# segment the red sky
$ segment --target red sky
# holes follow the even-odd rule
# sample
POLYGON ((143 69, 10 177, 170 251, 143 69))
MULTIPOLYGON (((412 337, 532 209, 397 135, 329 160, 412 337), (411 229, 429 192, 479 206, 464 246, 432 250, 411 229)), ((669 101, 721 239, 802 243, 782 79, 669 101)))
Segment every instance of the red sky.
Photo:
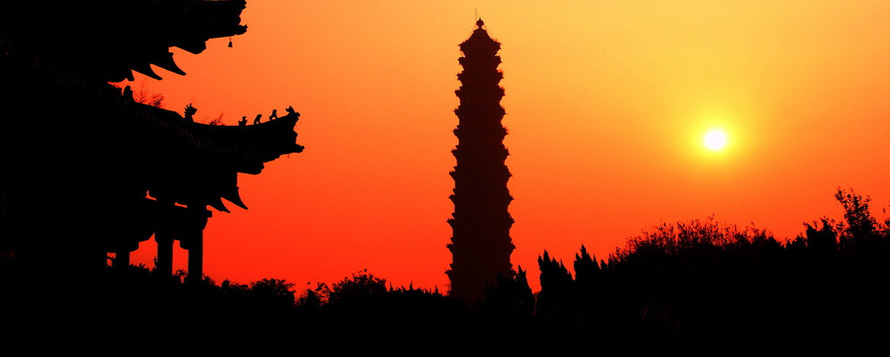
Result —
MULTIPOLYGON (((305 151, 270 163, 260 176, 239 175, 239 186, 249 211, 232 206, 232 214, 215 212, 205 232, 205 273, 219 282, 226 278, 244 283, 264 278, 284 278, 301 288, 308 282, 332 283, 363 269, 394 283, 447 290, 451 202, 454 135, 459 47, 473 29, 477 9, 491 36, 502 42, 504 105, 511 178, 514 253, 512 263, 528 270, 533 289, 538 290, 536 257, 545 249, 568 264, 583 243, 601 259, 643 230, 660 223, 714 216, 718 221, 769 229, 780 239, 803 232, 803 223, 824 217, 841 218, 842 209, 832 196, 839 186, 873 197, 872 208, 880 220, 890 201, 888 154, 890 150, 890 3, 831 1, 562 1, 556 4, 527 1, 308 1, 251 0, 242 17, 249 30, 228 48, 226 39, 211 40, 205 53, 195 56, 175 49, 175 60, 189 74, 181 76, 155 69, 165 80, 137 79, 136 88, 165 94, 165 108, 180 111, 190 102, 199 109, 196 120, 207 122, 222 114, 226 125, 292 105, 303 115, 296 128, 305 151), (715 126, 728 132, 730 144, 719 153, 702 149, 702 135, 715 126)), ((151 265, 154 245, 145 242, 133 260, 151 265)), ((175 266, 185 269, 186 255, 178 254, 175 266)))

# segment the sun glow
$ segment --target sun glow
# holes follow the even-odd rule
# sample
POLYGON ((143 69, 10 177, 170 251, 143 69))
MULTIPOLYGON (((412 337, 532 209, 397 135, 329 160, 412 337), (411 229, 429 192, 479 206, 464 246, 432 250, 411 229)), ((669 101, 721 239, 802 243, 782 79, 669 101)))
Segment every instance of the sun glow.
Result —
POLYGON ((719 151, 725 148, 728 142, 728 137, 726 133, 722 130, 718 129, 713 129, 705 134, 703 142, 706 148, 712 151, 719 151))

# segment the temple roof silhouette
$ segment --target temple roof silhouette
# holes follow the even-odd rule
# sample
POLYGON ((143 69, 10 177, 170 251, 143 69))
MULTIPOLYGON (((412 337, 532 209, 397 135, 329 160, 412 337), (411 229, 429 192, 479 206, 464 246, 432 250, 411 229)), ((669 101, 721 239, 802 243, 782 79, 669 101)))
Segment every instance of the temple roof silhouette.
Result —
POLYGON ((76 71, 88 78, 114 82, 132 78, 132 70, 160 79, 150 66, 152 64, 178 74, 185 74, 174 62, 169 47, 178 47, 197 55, 204 50, 208 39, 244 34, 248 27, 240 24, 240 14, 246 5, 246 0, 126 0, 93 0, 89 1, 9 1, 0 6, 0 32, 5 39, 14 39, 17 44, 46 62, 51 62, 70 71, 76 71))
MULTIPOLYGON (((68 255, 93 254, 96 245, 134 248, 130 238, 114 236, 109 232, 138 231, 139 240, 148 239, 146 232, 157 229, 158 217, 171 214, 189 218, 191 227, 202 230, 208 216, 205 206, 228 212, 223 199, 246 209, 237 184, 237 173, 259 174, 266 163, 284 155, 303 151, 293 129, 300 116, 291 107, 283 117, 253 125, 225 126, 196 123, 177 112, 139 103, 109 83, 133 77, 132 70, 160 79, 151 68, 151 64, 180 75, 185 73, 173 60, 170 47, 179 47, 195 54, 204 51, 208 39, 243 34, 247 27, 240 24, 240 14, 246 5, 244 0, 140 0, 122 1, 102 0, 51 3, 23 1, 8 2, 0 6, 0 86, 6 94, 0 97, 3 165, 9 174, 0 181, 2 206, 0 250, 11 250, 22 257, 49 250, 57 251, 55 258, 72 263, 68 255), (72 236, 92 243, 68 243, 72 236), (47 228, 35 238, 35 227, 47 228), (174 213, 158 213, 165 208, 174 213), (136 228, 127 230, 126 223, 136 228)), ((184 246, 195 243, 184 241, 190 234, 177 237, 184 246)))
MULTIPOLYGON (((5 5, 0 43, 4 56, 4 65, 24 82, 14 90, 33 94, 19 103, 35 99, 34 107, 64 103, 67 98, 79 98, 65 112, 76 112, 90 118, 66 129, 91 140, 108 140, 94 134, 114 131, 130 139, 114 143, 117 151, 139 156, 156 156, 156 160, 142 161, 151 170, 177 170, 179 175, 190 176, 188 159, 196 159, 218 171, 259 174, 265 163, 285 154, 303 151, 296 143, 296 134, 292 129, 300 115, 292 114, 255 126, 236 127, 208 125, 186 121, 179 113, 130 101, 120 95, 119 90, 107 85, 107 81, 133 77, 131 70, 157 77, 148 65, 152 64, 179 74, 185 74, 174 62, 168 46, 177 46, 194 53, 203 51, 208 38, 233 36, 244 33, 247 27, 240 24, 240 13, 246 3, 242 0, 222 1, 143 0, 139 1, 112 1, 68 2, 51 6, 38 2, 16 2, 5 5), (126 29, 116 30, 106 21, 119 16, 128 20, 118 25, 126 29), (163 142, 159 147, 137 146, 147 141, 163 142)), ((233 186, 220 190, 215 198, 205 193, 185 197, 178 193, 174 200, 181 203, 201 199, 221 210, 226 209, 216 202, 223 197, 243 207, 237 195, 225 192, 238 189, 233 186)), ((166 187, 160 190, 169 192, 202 190, 196 186, 177 189, 166 187)), ((34 109, 25 107, 20 110, 25 113, 34 109)), ((54 118, 49 113, 39 116, 54 118)))

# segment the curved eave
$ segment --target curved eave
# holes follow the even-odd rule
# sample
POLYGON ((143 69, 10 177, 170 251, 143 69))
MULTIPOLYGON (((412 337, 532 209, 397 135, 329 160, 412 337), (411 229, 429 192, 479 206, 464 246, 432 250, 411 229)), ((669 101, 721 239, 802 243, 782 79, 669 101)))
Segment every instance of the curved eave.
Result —
POLYGON ((26 53, 16 50, 0 37, 0 73, 5 79, 0 85, 7 94, 2 101, 9 115, 4 118, 4 159, 9 167, 17 167, 16 185, 32 187, 55 186, 81 201, 101 197, 112 199, 124 192, 139 194, 139 190, 149 189, 152 196, 188 205, 207 204, 221 211, 227 210, 220 200, 225 199, 241 207, 245 206, 238 194, 237 173, 259 174, 265 163, 287 154, 302 151, 293 128, 298 119, 296 112, 262 124, 241 127, 231 126, 214 126, 190 122, 175 112, 138 103, 121 95, 121 90, 105 84, 81 80, 81 77, 33 58, 26 53))
POLYGON ((299 114, 288 114, 282 117, 255 125, 238 126, 211 125, 187 121, 177 113, 164 109, 133 103, 138 116, 149 124, 157 127, 167 134, 187 142, 195 147, 210 154, 218 154, 241 160, 257 161, 261 163, 271 161, 283 155, 301 152, 304 148, 296 143, 297 135, 293 128, 299 119, 299 114))
POLYGON ((245 0, 95 0, 91 1, 64 1, 47 3, 43 1, 13 1, 3 5, 0 14, 0 36, 17 43, 44 61, 54 62, 56 66, 80 75, 82 80, 109 81, 117 82, 132 77, 133 70, 154 78, 161 78, 151 68, 152 64, 178 74, 184 73, 170 57, 169 47, 178 47, 195 54, 204 50, 209 39, 239 35, 246 32, 247 27, 241 24, 241 13, 246 5, 245 0), (123 18, 125 25, 118 23, 123 18))

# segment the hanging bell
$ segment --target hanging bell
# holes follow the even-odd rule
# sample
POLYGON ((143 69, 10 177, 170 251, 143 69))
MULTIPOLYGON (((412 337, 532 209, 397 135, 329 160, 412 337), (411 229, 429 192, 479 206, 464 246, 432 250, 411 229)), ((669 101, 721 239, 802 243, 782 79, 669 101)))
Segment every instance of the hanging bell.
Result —
POLYGON ((229 48, 233 47, 233 43, 231 37, 229 39, 228 46, 229 48))

